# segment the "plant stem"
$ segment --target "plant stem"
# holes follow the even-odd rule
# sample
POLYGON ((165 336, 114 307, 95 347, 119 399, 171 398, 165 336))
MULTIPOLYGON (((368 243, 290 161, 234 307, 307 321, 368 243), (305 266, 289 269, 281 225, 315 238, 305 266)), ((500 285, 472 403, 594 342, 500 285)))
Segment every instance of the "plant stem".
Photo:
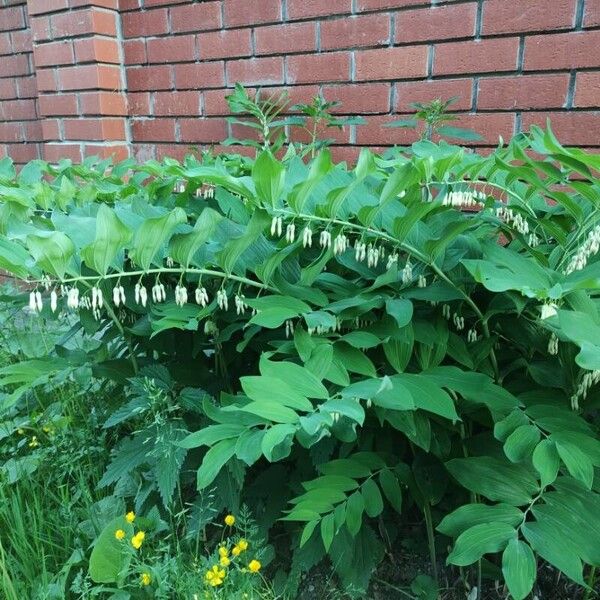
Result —
POLYGON ((594 592, 593 588, 594 588, 596 572, 596 567, 592 565, 588 578, 587 583, 588 587, 585 592, 583 600, 588 600, 591 598, 591 594, 594 592))
POLYGON ((430 503, 426 500, 424 504, 423 510, 425 518, 430 558, 432 566, 433 576, 437 587, 439 587, 435 542, 433 526, 430 503))

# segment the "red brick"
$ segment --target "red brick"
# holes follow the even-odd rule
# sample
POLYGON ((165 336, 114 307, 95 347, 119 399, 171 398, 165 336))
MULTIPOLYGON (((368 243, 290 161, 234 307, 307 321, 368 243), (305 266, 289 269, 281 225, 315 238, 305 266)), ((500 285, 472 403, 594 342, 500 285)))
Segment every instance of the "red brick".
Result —
POLYGON ((45 160, 49 162, 57 162, 64 158, 70 159, 74 162, 80 162, 82 159, 81 147, 79 144, 65 143, 53 143, 51 144, 44 144, 43 149, 43 155, 45 160))
POLYGON ((19 98, 37 98, 38 94, 38 89, 37 85, 36 76, 32 75, 33 76, 21 77, 17 80, 17 94, 19 98))
POLYGON ((537 0, 512 0, 508 2, 504 0, 486 0, 483 5, 483 35, 535 31, 549 31, 572 28, 574 24, 576 0, 537 0))
POLYGON ((13 99, 17 97, 16 82, 14 79, 5 78, 0 80, 0 100, 9 99, 13 99))
POLYGON ((77 98, 75 94, 54 94, 50 95, 40 95, 38 99, 38 105, 40 116, 72 115, 76 115, 78 111, 77 104, 77 98))
POLYGON ((86 156, 98 156, 103 159, 112 158, 115 163, 122 161, 129 157, 129 149, 127 145, 123 144, 113 144, 103 145, 85 144, 83 148, 83 154, 86 156))
POLYGON ((398 112, 405 112, 411 109, 410 104, 415 103, 428 103, 436 99, 446 101, 456 96, 457 101, 450 106, 449 110, 453 111, 460 110, 469 110, 472 105, 472 79, 450 79, 426 81, 422 81, 400 82, 396 83, 395 105, 394 110, 398 112))
MULTIPOLYGON (((337 127, 328 127, 326 123, 319 123, 316 130, 317 139, 322 140, 329 140, 334 144, 348 144, 350 141, 350 131, 353 126, 345 126, 341 128, 337 127)), ((290 128, 290 136, 293 141, 298 143, 307 144, 311 142, 312 138, 308 131, 302 128, 297 127, 290 128)))
POLYGON ((69 8, 69 0, 27 0, 27 8, 29 15, 35 15, 49 13, 69 8))
POLYGON ((360 145, 382 145, 409 144, 418 140, 418 134, 412 130, 401 128, 391 128, 383 126, 397 119, 396 117, 388 116, 372 116, 367 118, 367 124, 356 127, 356 143, 360 145))
POLYGON ((356 67, 356 81, 374 80, 420 78, 426 75, 428 48, 423 46, 389 48, 360 51, 355 53, 356 67))
POLYGON ((545 112, 539 113, 531 112, 523 114, 522 130, 527 130, 534 124, 544 127, 546 126, 546 120, 549 118, 551 122, 551 126, 558 139, 565 145, 583 145, 596 146, 600 145, 600 140, 598 134, 600 130, 600 112, 559 112, 551 113, 545 112))
POLYGON ((388 45, 390 36, 390 20, 387 13, 378 13, 369 15, 343 17, 338 19, 322 21, 320 35, 322 50, 367 46, 388 45))
POLYGON ((10 39, 10 35, 9 31, 4 33, 0 33, 0 55, 7 55, 13 53, 12 44, 10 39))
POLYGON ((200 119, 197 118, 193 119, 179 119, 181 141, 192 143, 222 142, 227 136, 227 123, 225 119, 218 118, 200 119))
POLYGON ((471 113, 467 114, 458 115, 458 119, 450 124, 456 127, 463 127, 467 129, 471 129, 483 137, 483 140, 476 142, 472 142, 468 145, 479 146, 494 146, 498 144, 498 137, 501 136, 505 140, 509 140, 512 136, 514 132, 515 122, 515 117, 513 113, 471 113))
POLYGON ((119 9, 119 0, 70 0, 70 4, 71 8, 83 7, 87 7, 92 6, 110 9, 117 10, 119 9))
POLYGON ((196 3, 189 5, 176 6, 171 9, 171 31, 175 33, 184 32, 194 32, 221 28, 222 24, 221 19, 221 2, 206 2, 196 3))
MULTIPOLYGON (((176 4, 181 4, 182 0, 143 0, 144 7, 161 6, 176 4)), ((186 1, 190 1, 188 0, 183 0, 186 1)))
POLYGON ((15 53, 27 52, 31 52, 33 43, 31 30, 25 28, 24 30, 11 31, 12 51, 15 53))
POLYGON ((31 18, 29 23, 32 33, 33 39, 36 41, 41 41, 51 39, 52 35, 51 30, 51 22, 50 17, 43 16, 35 18, 36 17, 31 18))
POLYGON ((278 22, 281 18, 281 0, 263 0, 251 2, 247 0, 224 0, 224 23, 227 28, 246 25, 252 25, 269 22, 278 22))
POLYGON ((37 87, 39 92, 49 92, 56 91, 58 88, 57 82, 56 73, 54 69, 41 69, 36 72, 37 87))
POLYGON ((526 38, 525 47, 524 66, 525 70, 549 70, 597 67, 600 63, 600 31, 585 31, 578 32, 531 36, 526 38))
POLYGON ((587 27, 597 26, 600 25, 600 0, 586 0, 584 7, 585 9, 583 25, 587 27))
POLYGON ((64 65, 69 65, 74 63, 74 59, 73 46, 71 41, 67 40, 36 45, 33 51, 34 60, 36 67, 64 65))
POLYGON ((201 60, 248 56, 252 55, 251 45, 250 28, 245 29, 224 30, 198 34, 199 53, 201 60))
POLYGON ((559 108, 565 106, 569 82, 569 75, 565 74, 517 76, 482 78, 479 83, 479 88, 477 104, 478 109, 504 109, 509 110, 520 109, 559 108))
POLYGON ((34 99, 20 100, 7 100, 0 102, 0 120, 10 121, 27 120, 32 120, 37 118, 37 113, 34 99))
POLYGON ((147 92, 129 92, 127 96, 130 116, 145 116, 150 115, 150 94, 147 92))
POLYGON ((141 39, 137 39, 135 40, 125 40, 123 43, 124 61, 126 65, 144 63, 147 61, 145 40, 141 39))
POLYGON ((192 61, 196 58, 195 36, 191 35, 146 40, 148 63, 166 63, 192 61))
POLYGON ((80 94, 81 113, 87 115, 118 116, 126 116, 128 112, 126 98, 124 94, 112 92, 90 92, 80 94))
POLYGON ((23 54, 17 55, 10 55, 2 57, 0 61, 0 77, 17 77, 29 74, 30 70, 29 64, 27 56, 23 54))
POLYGON ((349 79, 350 71, 350 52, 335 52, 324 54, 291 56, 287 57, 287 71, 288 83, 311 83, 332 81, 345 81, 349 79))
POLYGON ((16 6, 14 7, 0 7, 0 31, 10 31, 24 28, 26 23, 24 13, 24 6, 16 6))
POLYGON ((131 68, 126 68, 127 84, 127 89, 134 92, 137 91, 172 89, 172 71, 171 66, 147 66, 131 68))
POLYGON ((22 129, 20 123, 10 122, 4 122, 0 124, 0 142, 4 143, 9 142, 16 142, 23 141, 23 134, 22 129))
POLYGON ((133 120, 131 127, 133 141, 139 142, 176 141, 175 132, 175 119, 153 119, 133 120))
POLYGON ((216 61, 204 63, 175 65, 174 69, 175 77, 175 87, 178 89, 190 89, 224 87, 225 83, 224 65, 223 61, 216 61))
POLYGON ((167 33, 168 31, 167 9, 160 9, 148 11, 138 11, 121 15, 122 21, 123 36, 127 38, 136 37, 145 37, 167 33))
POLYGON ((85 9, 64 13, 60 13, 52 16, 51 20, 53 38, 74 37, 93 33, 111 36, 116 36, 117 32, 116 17, 116 13, 93 9, 85 9))
POLYGON ((97 119, 91 118, 64 119, 63 124, 65 139, 72 140, 123 140, 125 137, 125 124, 124 119, 116 118, 103 118, 97 119))
POLYGON ((7 144, 7 152, 16 164, 23 164, 40 157, 40 145, 36 143, 28 144, 19 143, 15 145, 7 144))
POLYGON ((432 39, 453 39, 473 36, 475 32, 475 23, 477 8, 476 3, 447 5, 397 12, 395 24, 395 43, 407 43, 421 41, 428 41, 432 39))
POLYGON ((200 92, 194 91, 181 91, 179 92, 156 92, 154 96, 154 116, 194 115, 200 114, 200 92))
POLYGON ((306 22, 308 23, 286 24, 281 24, 270 26, 261 27, 254 30, 255 40, 255 51, 257 55, 313 51, 316 49, 316 26, 314 22, 306 22))
POLYGON ((412 6, 427 3, 422 0, 358 0, 357 10, 360 12, 365 11, 393 8, 402 8, 408 6, 412 6))
POLYGON ((577 73, 576 80, 575 100, 574 103, 576 107, 600 107, 600 72, 596 71, 597 72, 583 72, 577 73))
POLYGON ((288 19, 300 19, 318 16, 329 16, 335 14, 339 14, 350 13, 352 8, 352 0, 288 0, 287 7, 288 19))
POLYGON ((240 83, 247 85, 258 85, 279 84, 283 83, 283 57, 264 57, 229 61, 226 64, 227 80, 229 84, 240 83))
POLYGON ((57 70, 61 90, 105 89, 110 90, 118 89, 121 87, 120 70, 118 66, 102 65, 81 65, 83 66, 68 67, 62 68, 57 70))
POLYGON ((60 125, 60 119, 44 119, 41 124, 42 128, 42 136, 44 140, 61 140, 60 125))
POLYGON ((120 55, 119 42, 115 39, 101 38, 96 36, 74 41, 75 55, 78 63, 93 62, 120 64, 120 55))
POLYGON ((339 107, 332 109, 332 113, 354 115, 374 113, 388 113, 390 109, 390 83, 373 83, 371 84, 349 84, 331 85, 323 86, 323 95, 326 100, 331 101, 338 101, 342 104, 339 107))
POLYGON ((43 134, 40 120, 36 120, 34 121, 28 121, 23 123, 24 135, 25 141, 30 142, 39 142, 43 141, 43 134))
MULTIPOLYGON (((333 163, 347 162, 348 166, 353 167, 356 163, 360 154, 360 148, 349 146, 334 146, 330 148, 333 163)), ((384 152, 385 148, 376 149, 371 147, 371 150, 384 152)))
MULTIPOLYGON (((193 151, 189 144, 157 144, 153 147, 145 146, 139 146, 137 150, 136 149, 138 162, 142 156, 147 160, 148 153, 155 153, 158 160, 161 160, 168 157, 182 162, 186 156, 196 153, 196 143, 193 151)), ((213 144, 209 144, 213 148, 213 144)))
POLYGON ((436 76, 449 74, 512 71, 516 69, 519 40, 515 38, 504 38, 500 39, 492 39, 456 42, 436 45, 435 50, 433 71, 436 76))

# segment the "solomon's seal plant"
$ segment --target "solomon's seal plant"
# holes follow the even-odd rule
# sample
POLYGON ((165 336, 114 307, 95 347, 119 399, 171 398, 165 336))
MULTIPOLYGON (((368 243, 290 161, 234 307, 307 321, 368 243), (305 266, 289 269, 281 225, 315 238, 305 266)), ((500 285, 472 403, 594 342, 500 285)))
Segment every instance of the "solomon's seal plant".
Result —
MULTIPOLYGON (((600 464, 600 445, 592 416, 597 406, 600 365, 598 157, 562 147, 549 130, 533 129, 485 158, 448 144, 423 140, 383 158, 364 149, 355 168, 333 163, 329 151, 321 150, 307 165, 291 146, 280 161, 265 147, 254 160, 215 159, 135 163, 30 163, 17 176, 9 160, 0 161, 0 267, 25 283, 14 301, 41 319, 70 319, 96 342, 88 351, 66 355, 59 347, 47 357, 5 367, 0 374, 10 393, 3 398, 4 411, 57 374, 89 364, 93 374, 127 390, 128 400, 118 401, 105 427, 118 427, 122 435, 102 484, 134 504, 137 512, 159 500, 166 512, 209 497, 216 511, 248 501, 264 530, 278 531, 278 551, 291 553, 287 587, 292 592, 302 572, 327 555, 345 586, 359 596, 375 567, 416 518, 426 533, 434 576, 441 560, 460 568, 477 565, 464 576, 475 585, 483 572, 503 579, 513 599, 523 600, 533 588, 539 565, 546 561, 583 586, 585 565, 600 565, 600 529, 593 523, 600 507, 596 469, 600 464)), ((234 548, 228 549, 204 575, 211 588, 224 585, 234 548)), ((107 534, 110 544, 143 541, 124 517, 107 534)), ((248 562, 249 572, 259 571, 268 559, 248 562)), ((141 585, 152 585, 152 572, 141 571, 141 585)))

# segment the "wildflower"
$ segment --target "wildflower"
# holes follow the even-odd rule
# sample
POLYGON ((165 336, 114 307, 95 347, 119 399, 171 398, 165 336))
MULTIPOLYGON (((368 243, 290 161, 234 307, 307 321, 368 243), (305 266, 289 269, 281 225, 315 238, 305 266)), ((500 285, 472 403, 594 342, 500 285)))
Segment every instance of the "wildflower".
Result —
POLYGON ((67 296, 67 306, 72 309, 77 309, 79 306, 79 292, 78 288, 74 287, 69 290, 67 296))
POLYGON ((455 326, 458 331, 462 331, 463 330, 465 325, 464 321, 464 317, 459 316, 456 312, 453 316, 453 322, 455 326))
POLYGON ((145 572, 141 574, 140 581, 141 586, 149 586, 152 580, 150 574, 146 572, 145 572))
POLYGON ((443 317, 449 320, 451 315, 450 311, 450 307, 448 304, 444 304, 442 307, 442 313, 443 317))
POLYGON ((403 284, 407 284, 411 282, 413 276, 412 265, 411 265, 409 260, 407 260, 406 264, 402 271, 401 276, 402 282, 403 284))
POLYGON ((174 266, 174 262, 172 258, 173 257, 167 256, 165 260, 165 261, 167 268, 171 268, 174 266))
POLYGON ((37 436, 32 436, 32 437, 28 445, 30 448, 34 448, 39 446, 39 442, 37 438, 37 436))
POLYGON ((243 538, 239 540, 237 546, 243 551, 247 550, 249 543, 243 538))
POLYGON ((467 337, 467 341, 471 343, 477 342, 478 338, 478 336, 477 331, 473 328, 471 328, 468 332, 467 337))
POLYGON ((306 226, 303 231, 303 246, 305 249, 308 245, 308 247, 312 247, 312 231, 310 227, 306 226))
POLYGON ((220 558, 219 563, 222 567, 227 567, 229 566, 231 562, 229 558, 225 556, 220 558))
POLYGON ((287 338, 291 337, 294 333, 294 325, 292 320, 286 320, 285 324, 286 334, 286 338, 287 338))
POLYGON ((157 282, 151 289, 152 300, 157 303, 164 302, 166 299, 166 291, 164 285, 161 283, 157 282))
POLYGON ((228 309, 228 301, 227 294, 225 290, 219 290, 216 297, 217 299, 217 303, 220 309, 227 311, 228 309))
POLYGON ((584 374, 582 380, 577 389, 571 398, 571 403, 573 410, 579 410, 579 398, 585 399, 587 396, 588 390, 594 385, 600 382, 600 370, 593 370, 595 371, 588 372, 584 374))
POLYGON ((276 236, 281 237, 282 233, 282 225, 283 221, 281 216, 277 217, 278 216, 274 216, 272 219, 271 228, 271 236, 276 236))
POLYGON ((37 312, 37 307, 35 293, 36 292, 32 291, 29 296, 29 309, 33 312, 37 312))
POLYGON ((188 295, 187 288, 178 284, 175 289, 175 301, 178 306, 184 306, 188 301, 188 295))
POLYGON ((578 249, 575 255, 573 256, 565 270, 565 274, 569 274, 575 271, 584 269, 590 257, 596 254, 600 251, 600 224, 591 231, 585 241, 578 249))
POLYGON ((554 333, 552 333, 549 340, 548 345, 548 353, 551 355, 557 355, 558 353, 559 347, 558 345, 559 341, 557 337, 554 333))
POLYGON ((17 431, 18 434, 23 435, 25 432, 23 428, 19 428, 17 431))
POLYGON ((355 244, 355 259, 359 262, 361 262, 365 260, 367 256, 367 247, 365 243, 363 242, 357 241, 355 244))
POLYGON ((557 306, 552 303, 547 304, 543 304, 540 309, 541 314, 540 318, 543 320, 555 316, 557 313, 557 306))
POLYGON ((330 248, 331 246, 331 233, 327 231, 322 231, 320 235, 320 246, 323 248, 330 248))
POLYGON ((386 268, 388 270, 390 269, 398 263, 399 256, 397 253, 393 253, 388 256, 388 258, 386 268))
POLYGON ((369 268, 377 266, 379 259, 379 250, 375 248, 369 243, 367 253, 367 265, 369 268))
POLYGON ((233 526, 236 520, 234 516, 230 514, 229 514, 225 517, 224 521, 227 526, 233 526))
POLYGON ((334 255, 341 254, 345 252, 349 246, 349 242, 347 236, 343 234, 339 234, 335 239, 333 249, 334 255))
POLYGON ((50 293, 50 307, 52 310, 52 312, 56 312, 56 310, 58 307, 58 295, 56 292, 56 290, 52 290, 50 293))
POLYGON ((245 297, 242 293, 241 295, 236 294, 234 299, 235 301, 236 309, 236 313, 237 315, 244 314, 246 310, 247 306, 248 305, 244 302, 245 297))
POLYGON ((215 587, 221 585, 226 575, 224 569, 219 569, 219 565, 215 565, 206 573, 205 577, 206 581, 212 586, 215 587))
POLYGON ((221 558, 225 558, 229 556, 229 551, 227 547, 223 546, 222 546, 218 548, 218 553, 221 558))
POLYGON ((254 559, 248 564, 248 569, 253 573, 258 573, 260 570, 262 565, 261 564, 258 560, 254 559))
POLYGON ((125 516, 127 522, 129 523, 133 523, 136 517, 134 511, 129 511, 125 516))
POLYGON ((121 540, 123 540, 126 534, 124 530, 122 529, 117 529, 114 534, 116 539, 120 541, 121 540))
POLYGON ((501 219, 516 229, 520 233, 524 235, 529 234, 529 227, 528 223, 520 214, 516 213, 511 209, 503 206, 496 209, 496 215, 501 219))
POLYGON ((92 289, 92 309, 94 310, 97 308, 101 309, 103 306, 103 293, 101 288, 94 286, 92 289))
POLYGON ((293 243, 295 239, 295 226, 293 223, 286 226, 286 241, 289 243, 293 243))
POLYGON ((419 274, 418 282, 417 284, 419 288, 425 288, 427 285, 427 280, 425 276, 421 274, 420 276, 419 274))
POLYGON ((209 302, 209 298, 206 289, 203 287, 198 287, 195 291, 195 302, 203 307, 206 307, 209 302))
POLYGON ((134 535, 131 539, 131 543, 132 545, 135 549, 139 549, 142 545, 143 542, 145 538, 145 532, 143 531, 139 531, 138 533, 134 535))
POLYGON ((232 550, 231 554, 235 557, 239 556, 241 554, 242 550, 239 545, 235 545, 232 550))

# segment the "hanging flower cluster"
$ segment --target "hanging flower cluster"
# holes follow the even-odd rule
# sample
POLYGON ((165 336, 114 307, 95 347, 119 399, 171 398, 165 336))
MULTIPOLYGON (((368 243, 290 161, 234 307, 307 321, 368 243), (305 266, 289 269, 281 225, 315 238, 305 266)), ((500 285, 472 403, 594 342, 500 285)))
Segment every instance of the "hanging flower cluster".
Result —
POLYGON ((589 233, 584 243, 580 246, 575 254, 570 261, 565 270, 565 274, 569 274, 582 269, 587 265, 589 258, 598 253, 600 249, 600 225, 598 225, 589 233))
POLYGON ((465 191, 455 191, 445 194, 442 200, 442 205, 446 206, 461 207, 459 208, 468 207, 483 206, 483 203, 487 196, 482 192, 470 190, 465 191))
POLYGON ((579 400, 586 398, 590 388, 600 382, 600 370, 595 370, 593 371, 589 371, 584 374, 580 383, 577 389, 571 398, 571 405, 573 410, 579 410, 579 400))
POLYGON ((529 234, 530 230, 528 222, 523 218, 521 214, 515 212, 511 209, 505 206, 496 208, 496 216, 501 219, 515 229, 515 230, 523 235, 529 234))

